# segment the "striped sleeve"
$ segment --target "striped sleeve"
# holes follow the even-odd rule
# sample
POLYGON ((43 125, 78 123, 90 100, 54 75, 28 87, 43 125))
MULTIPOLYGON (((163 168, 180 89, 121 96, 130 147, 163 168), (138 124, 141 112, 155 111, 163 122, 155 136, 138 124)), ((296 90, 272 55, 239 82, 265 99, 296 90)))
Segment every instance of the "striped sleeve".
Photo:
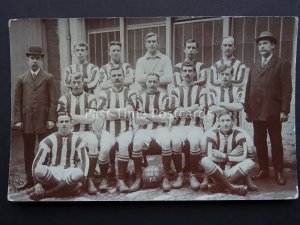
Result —
POLYGON ((137 99, 137 102, 136 111, 140 113, 144 113, 143 100, 141 96, 140 95, 137 99))
POLYGON ((66 96, 61 96, 58 101, 57 110, 56 110, 58 115, 67 113, 68 112, 67 105, 67 100, 66 96))
POLYGON ((107 93, 106 91, 102 91, 99 96, 98 99, 98 110, 103 110, 107 109, 107 103, 108 105, 107 100, 107 93))
POLYGON ((134 74, 132 66, 128 63, 124 63, 123 65, 125 73, 125 77, 128 78, 134 78, 134 74))
POLYGON ((37 166, 40 165, 49 165, 50 161, 50 156, 51 150, 53 146, 53 144, 50 137, 49 137, 45 139, 39 144, 39 149, 36 155, 32 165, 32 173, 35 178, 34 172, 37 166))
POLYGON ((88 94, 88 109, 91 110, 97 110, 97 102, 96 97, 92 94, 88 94))
POLYGON ((245 104, 244 103, 244 97, 245 99, 243 90, 240 86, 238 89, 237 87, 236 93, 234 97, 234 102, 239 103, 245 104))
POLYGON ((174 68, 174 86, 177 87, 181 86, 182 81, 181 80, 181 74, 180 76, 181 72, 180 74, 181 67, 181 63, 179 63, 175 65, 174 68))
POLYGON ((213 157, 212 152, 213 149, 219 149, 218 145, 219 145, 217 136, 218 130, 217 128, 216 130, 212 130, 208 131, 205 135, 206 137, 205 142, 203 146, 205 148, 203 152, 207 154, 208 157, 212 159, 212 160, 216 162, 220 161, 220 159, 217 159, 213 157))
POLYGON ((100 75, 99 74, 99 70, 98 66, 91 64, 87 65, 91 68, 89 68, 90 74, 90 78, 88 83, 87 84, 87 88, 90 90, 94 90, 98 84, 100 75))
POLYGON ((127 105, 131 106, 134 110, 135 109, 137 105, 137 92, 133 90, 129 90, 128 92, 127 105))
POLYGON ((64 84, 66 87, 70 87, 71 85, 71 68, 69 65, 67 68, 66 66, 64 77, 64 84))
POLYGON ((100 83, 104 81, 108 80, 108 75, 105 68, 105 65, 103 66, 99 69, 99 81, 100 83))
POLYGON ((234 130, 234 134, 233 132, 234 138, 234 142, 232 148, 233 149, 239 146, 242 146, 244 151, 242 155, 240 156, 231 156, 229 152, 228 156, 228 160, 231 162, 240 162, 246 159, 248 150, 245 135, 243 133, 237 130, 234 130))

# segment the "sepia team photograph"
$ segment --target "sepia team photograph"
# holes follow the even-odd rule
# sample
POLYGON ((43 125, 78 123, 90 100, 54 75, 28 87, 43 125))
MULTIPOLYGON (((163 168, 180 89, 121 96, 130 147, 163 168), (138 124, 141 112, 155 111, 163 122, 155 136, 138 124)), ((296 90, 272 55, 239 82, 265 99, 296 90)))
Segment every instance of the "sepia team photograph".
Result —
POLYGON ((11 120, 10 161, 8 187, 8 200, 17 202, 40 201, 213 201, 240 200, 277 200, 298 198, 296 149, 295 112, 296 61, 298 22, 298 17, 221 17, 180 16, 176 17, 140 17, 13 19, 9 21, 10 58, 11 64, 11 120))

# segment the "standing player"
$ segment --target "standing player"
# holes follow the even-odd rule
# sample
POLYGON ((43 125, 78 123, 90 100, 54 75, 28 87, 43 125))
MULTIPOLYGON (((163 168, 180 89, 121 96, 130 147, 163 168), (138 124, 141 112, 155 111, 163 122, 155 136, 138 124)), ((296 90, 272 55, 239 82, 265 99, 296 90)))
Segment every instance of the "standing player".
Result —
POLYGON ((58 107, 57 109, 58 113, 66 113, 70 114, 72 124, 75 126, 73 132, 79 135, 85 144, 88 154, 90 163, 86 181, 88 186, 86 187, 88 194, 96 194, 97 190, 92 179, 95 169, 99 152, 98 148, 99 136, 100 135, 96 136, 91 129, 91 125, 95 120, 95 115, 97 108, 97 102, 96 97, 92 94, 87 93, 83 91, 84 79, 82 72, 76 72, 70 76, 71 82, 71 92, 65 96, 61 97, 58 102, 58 107))
POLYGON ((160 81, 159 90, 163 92, 167 93, 167 87, 172 81, 173 74, 172 71, 172 66, 171 61, 169 57, 163 54, 158 50, 159 46, 159 38, 157 34, 150 32, 145 35, 144 40, 145 47, 148 49, 145 55, 137 60, 136 67, 135 76, 136 82, 140 84, 142 88, 141 93, 146 90, 146 77, 148 73, 157 73, 160 77, 160 81))
POLYGON ((173 118, 164 111, 169 104, 169 100, 167 94, 158 91, 159 81, 159 75, 154 73, 149 73, 146 78, 146 84, 147 88, 146 92, 142 93, 138 99, 137 104, 137 108, 136 123, 140 125, 140 127, 135 136, 133 142, 133 151, 132 155, 136 175, 136 179, 130 188, 131 193, 138 190, 142 187, 142 151, 150 148, 156 145, 160 146, 162 150, 162 160, 164 172, 164 179, 162 185, 163 191, 171 191, 171 186, 168 177, 172 156, 172 152, 170 146, 171 141, 170 138, 170 132, 168 126, 169 120, 173 118))
POLYGON ((178 178, 172 186, 175 188, 181 188, 183 183, 182 162, 181 152, 183 143, 188 140, 190 147, 190 162, 191 166, 190 181, 191 188, 195 190, 200 189, 200 184, 195 175, 198 170, 199 161, 201 157, 200 142, 203 132, 203 121, 205 102, 205 89, 197 85, 194 85, 194 77, 196 73, 194 64, 183 62, 181 69, 181 74, 183 82, 181 87, 176 88, 172 93, 178 100, 176 105, 176 109, 174 113, 176 118, 171 133, 171 139, 173 155, 173 161, 178 174, 178 178))
POLYGON ((69 88, 71 88, 71 74, 75 73, 76 72, 80 72, 83 74, 84 80, 84 91, 88 93, 94 93, 94 90, 97 86, 100 81, 99 72, 99 68, 95 65, 91 63, 89 63, 87 58, 88 56, 88 44, 84 42, 78 42, 78 43, 74 45, 74 53, 77 58, 77 62, 67 67, 65 71, 64 82, 65 86, 69 88))
POLYGON ((241 178, 247 182, 249 174, 256 164, 251 159, 247 159, 247 145, 244 133, 234 128, 234 124, 232 118, 232 114, 228 111, 223 111, 217 116, 221 127, 208 131, 204 145, 205 149, 202 150, 207 153, 207 157, 202 158, 201 163, 207 174, 210 177, 216 182, 212 187, 211 191, 214 192, 223 191, 227 189, 233 194, 246 195, 247 191, 247 187, 234 185, 233 183, 238 182, 241 178))
POLYGON ((233 68, 233 72, 232 83, 235 85, 233 86, 237 86, 241 87, 242 86, 244 82, 246 66, 239 60, 235 58, 234 53, 236 47, 235 44, 234 38, 232 36, 228 36, 223 38, 221 46, 222 55, 222 59, 218 61, 211 66, 211 70, 210 81, 211 85, 216 86, 220 85, 220 83, 218 73, 218 68, 222 65, 227 65, 232 67, 233 68))
MULTIPOLYGON (((198 48, 199 44, 194 40, 192 39, 188 39, 184 44, 184 49, 185 57, 184 62, 194 63, 196 70, 196 76, 194 76, 194 84, 197 85, 201 86, 205 85, 207 80, 207 76, 205 72, 206 71, 202 69, 206 67, 204 67, 204 63, 200 62, 197 62, 195 58, 197 53, 198 53, 198 48)), ((174 86, 179 88, 182 84, 181 73, 181 67, 183 62, 176 64, 174 68, 174 86)))
POLYGON ((131 114, 136 106, 136 100, 137 96, 136 92, 132 91, 128 87, 124 87, 124 82, 125 76, 122 69, 118 67, 115 67, 110 70, 110 76, 109 78, 113 87, 100 94, 99 104, 100 112, 105 118, 104 127, 102 132, 102 136, 100 144, 100 152, 98 160, 100 168, 102 179, 98 188, 102 192, 106 192, 108 188, 107 177, 109 162, 109 153, 116 143, 118 144, 119 153, 118 160, 118 171, 117 188, 121 193, 125 193, 129 191, 129 189, 125 182, 125 175, 129 160, 129 154, 128 147, 132 141, 133 137, 133 134, 131 122, 131 114))
POLYGON ((34 176, 38 182, 34 188, 34 192, 29 195, 32 200, 40 200, 44 198, 55 197, 59 194, 65 196, 75 194, 79 194, 82 186, 81 181, 83 177, 86 177, 89 167, 89 163, 85 147, 85 145, 79 136, 71 132, 71 118, 67 115, 60 115, 57 122, 58 132, 52 134, 47 137, 40 143, 39 150, 34 160, 32 168, 34 176))
POLYGON ((122 46, 121 42, 115 41, 111 41, 108 45, 108 53, 110 60, 109 62, 101 67, 99 72, 100 76, 101 83, 99 86, 101 90, 106 90, 112 87, 111 81, 110 81, 109 77, 111 69, 115 67, 118 67, 122 69, 125 76, 124 82, 124 86, 129 87, 133 82, 134 77, 133 72, 132 66, 128 63, 125 63, 121 62, 121 46, 122 46))

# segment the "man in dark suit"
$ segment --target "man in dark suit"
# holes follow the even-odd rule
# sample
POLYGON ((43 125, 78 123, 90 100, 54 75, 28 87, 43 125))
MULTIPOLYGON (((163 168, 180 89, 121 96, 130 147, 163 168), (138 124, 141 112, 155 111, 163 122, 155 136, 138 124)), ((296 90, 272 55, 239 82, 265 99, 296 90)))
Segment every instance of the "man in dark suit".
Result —
POLYGON ((273 53, 278 40, 268 31, 263 31, 256 40, 261 58, 256 61, 250 71, 246 92, 245 101, 245 111, 247 114, 247 119, 249 122, 253 122, 254 132, 254 143, 256 147, 260 169, 257 175, 253 176, 254 179, 269 177, 268 147, 267 146, 267 132, 269 134, 272 150, 272 162, 274 167, 276 182, 281 185, 286 184, 286 179, 283 175, 283 150, 281 133, 282 123, 287 121, 290 110, 290 104, 292 91, 291 72, 291 68, 289 63, 279 58, 273 53))
POLYGON ((34 150, 35 150, 36 135, 39 142, 47 136, 49 135, 49 131, 55 126, 56 118, 56 92, 54 80, 52 75, 42 70, 40 67, 44 55, 40 46, 31 46, 26 54, 30 70, 19 76, 16 85, 14 103, 14 125, 22 131, 22 133, 24 144, 24 151, 25 171, 27 179, 18 189, 20 190, 31 187, 34 185, 31 167, 35 156, 34 150))

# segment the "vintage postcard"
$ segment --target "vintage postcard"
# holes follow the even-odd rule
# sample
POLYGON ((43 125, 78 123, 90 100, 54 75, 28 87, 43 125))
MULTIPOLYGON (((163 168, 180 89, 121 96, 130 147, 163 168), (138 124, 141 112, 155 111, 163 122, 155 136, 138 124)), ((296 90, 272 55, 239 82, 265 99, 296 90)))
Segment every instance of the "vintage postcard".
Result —
POLYGON ((9 21, 11 72, 11 147, 8 189, 8 200, 13 201, 194 201, 223 200, 269 200, 298 198, 295 128, 295 94, 298 17, 190 17, 151 17, 27 19, 13 19, 9 21))

